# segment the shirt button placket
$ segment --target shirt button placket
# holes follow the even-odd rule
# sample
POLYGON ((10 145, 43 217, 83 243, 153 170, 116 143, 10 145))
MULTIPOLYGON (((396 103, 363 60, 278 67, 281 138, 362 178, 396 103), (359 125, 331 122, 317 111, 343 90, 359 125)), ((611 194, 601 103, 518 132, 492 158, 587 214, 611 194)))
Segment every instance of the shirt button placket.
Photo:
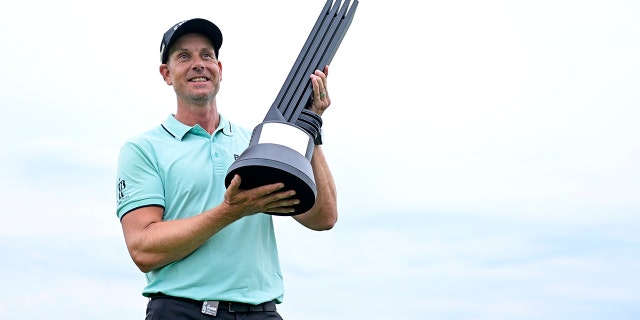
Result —
POLYGON ((213 139, 211 139, 211 153, 213 169, 215 174, 226 174, 225 169, 223 166, 223 162, 220 157, 220 153, 218 152, 217 148, 213 139))

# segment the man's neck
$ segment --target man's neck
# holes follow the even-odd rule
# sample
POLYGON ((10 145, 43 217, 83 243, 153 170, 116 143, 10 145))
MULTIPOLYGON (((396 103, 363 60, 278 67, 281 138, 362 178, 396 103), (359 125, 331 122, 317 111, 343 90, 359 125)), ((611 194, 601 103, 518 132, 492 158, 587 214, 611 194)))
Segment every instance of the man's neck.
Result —
POLYGON ((182 123, 189 126, 193 126, 197 124, 211 134, 212 134, 219 125, 220 119, 215 102, 214 102, 207 106, 179 105, 176 113, 175 118, 182 123))

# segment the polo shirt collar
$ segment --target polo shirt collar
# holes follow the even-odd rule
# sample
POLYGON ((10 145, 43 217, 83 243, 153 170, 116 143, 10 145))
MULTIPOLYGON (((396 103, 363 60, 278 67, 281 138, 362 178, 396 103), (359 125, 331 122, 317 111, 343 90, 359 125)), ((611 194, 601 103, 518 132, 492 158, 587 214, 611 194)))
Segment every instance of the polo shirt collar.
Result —
MULTIPOLYGON (((166 119, 162 125, 165 130, 177 140, 182 140, 187 133, 191 130, 198 125, 191 127, 182 123, 176 119, 174 114, 170 114, 166 119)), ((233 136, 233 133, 231 123, 227 119, 220 115, 220 122, 217 129, 213 132, 214 136, 216 132, 220 131, 227 136, 233 136)))

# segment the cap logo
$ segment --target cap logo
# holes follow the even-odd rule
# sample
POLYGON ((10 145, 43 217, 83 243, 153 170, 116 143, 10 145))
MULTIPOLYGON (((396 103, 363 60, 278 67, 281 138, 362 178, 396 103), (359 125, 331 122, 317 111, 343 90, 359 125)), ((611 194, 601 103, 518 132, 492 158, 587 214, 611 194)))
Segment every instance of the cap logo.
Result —
POLYGON ((175 26, 174 25, 174 29, 173 27, 174 31, 178 29, 181 25, 185 23, 187 20, 185 20, 179 23, 175 26))

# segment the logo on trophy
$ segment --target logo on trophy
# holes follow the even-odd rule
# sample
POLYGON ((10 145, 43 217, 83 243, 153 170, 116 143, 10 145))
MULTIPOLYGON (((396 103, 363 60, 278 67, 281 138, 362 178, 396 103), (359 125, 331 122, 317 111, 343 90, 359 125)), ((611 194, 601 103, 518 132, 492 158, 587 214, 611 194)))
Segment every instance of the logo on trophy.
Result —
POLYGON ((315 181, 310 161, 312 157, 315 141, 319 137, 322 124, 321 117, 305 107, 310 103, 312 95, 312 84, 307 76, 317 69, 321 70, 331 62, 351 23, 359 1, 341 0, 328 0, 322 10, 281 89, 262 122, 254 128, 248 148, 231 164, 225 178, 225 185, 228 187, 234 175, 238 174, 242 177, 241 188, 248 189, 279 182, 284 183, 286 189, 295 190, 300 203, 294 206, 294 213, 272 215, 297 215, 307 211, 313 207, 317 193, 315 181))

